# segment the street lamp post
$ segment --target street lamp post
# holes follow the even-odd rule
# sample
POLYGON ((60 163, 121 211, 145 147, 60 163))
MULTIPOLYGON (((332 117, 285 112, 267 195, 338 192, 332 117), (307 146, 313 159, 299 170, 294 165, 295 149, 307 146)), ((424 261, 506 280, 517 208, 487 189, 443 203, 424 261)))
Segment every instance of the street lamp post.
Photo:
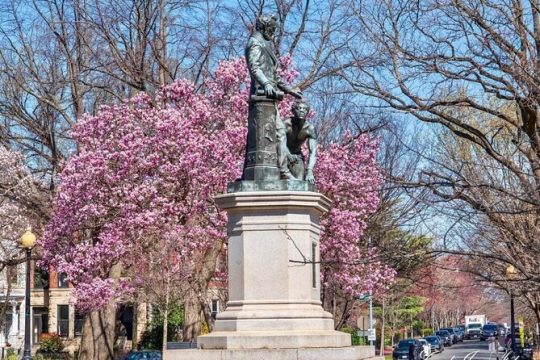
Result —
POLYGON ((25 298, 25 318, 24 351, 22 359, 25 360, 31 360, 30 328, 30 315, 31 311, 30 298, 30 267, 31 251, 35 244, 36 239, 36 235, 31 232, 31 229, 27 229, 25 233, 21 236, 20 241, 21 247, 25 250, 26 256, 26 275, 25 298))
MULTIPOLYGON (((510 333, 511 339, 511 344, 510 342, 512 353, 515 353, 515 326, 514 303, 514 293, 512 287, 510 287, 510 317, 511 335, 510 333)), ((509 280, 513 278, 516 274, 517 273, 515 268, 511 265, 509 265, 506 270, 506 276, 509 280)))
POLYGON ((511 330, 511 348, 512 352, 515 352, 515 324, 514 305, 514 295, 512 290, 510 290, 510 302, 511 330))

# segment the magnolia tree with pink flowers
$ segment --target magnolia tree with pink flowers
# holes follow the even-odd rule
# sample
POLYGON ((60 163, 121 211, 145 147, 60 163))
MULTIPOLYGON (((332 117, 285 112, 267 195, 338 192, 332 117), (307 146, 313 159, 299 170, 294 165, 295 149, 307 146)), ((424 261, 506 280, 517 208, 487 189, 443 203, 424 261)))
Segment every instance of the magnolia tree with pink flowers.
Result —
POLYGON ((385 290, 393 283, 396 271, 380 261, 377 248, 369 246, 362 238, 367 225, 368 216, 376 211, 379 203, 378 190, 383 181, 377 166, 376 159, 379 143, 365 134, 355 137, 347 133, 341 142, 331 144, 320 152, 318 162, 315 169, 317 178, 318 190, 333 200, 331 210, 321 218, 321 267, 323 304, 329 311, 333 311, 338 329, 347 321, 350 311, 343 311, 341 306, 335 306, 336 303, 350 304, 342 307, 351 310, 355 299, 364 294, 376 294, 385 290))
POLYGON ((365 242, 360 241, 367 226, 367 217, 376 211, 379 203, 378 189, 382 181, 376 162, 378 143, 365 134, 355 138, 347 135, 342 143, 330 145, 320 153, 318 165, 316 167, 319 191, 333 200, 332 209, 322 217, 321 254, 323 261, 323 283, 324 287, 339 286, 345 294, 355 298, 362 294, 383 290, 394 281, 395 271, 376 260, 378 256, 377 249, 368 247, 365 242))
POLYGON ((187 81, 178 81, 160 90, 154 99, 143 93, 120 105, 102 108, 96 116, 87 116, 73 130, 72 135, 80 151, 65 164, 54 205, 54 215, 45 232, 42 243, 44 263, 52 265, 65 274, 74 285, 78 308, 87 311, 101 309, 134 296, 148 282, 157 286, 164 276, 185 279, 189 286, 173 288, 185 290, 186 320, 185 338, 192 338, 198 334, 201 309, 200 293, 204 294, 215 267, 215 262, 226 237, 226 217, 214 207, 213 196, 224 191, 227 182, 239 176, 245 134, 244 115, 247 111, 246 73, 236 71, 244 65, 239 60, 223 63, 215 74, 215 80, 206 84, 207 93, 197 93, 193 84, 187 81), (174 273, 158 271, 150 262, 171 268, 174 273))
MULTIPOLYGON (((54 214, 42 238, 44 264, 54 266, 75 285, 75 294, 78 308, 89 312, 100 311, 120 301, 139 296, 144 286, 168 277, 183 284, 171 287, 156 296, 169 296, 172 288, 181 291, 186 311, 184 338, 191 339, 198 335, 200 319, 205 294, 226 240, 226 214, 217 209, 213 200, 214 196, 224 192, 227 184, 240 176, 246 133, 249 74, 243 59, 222 62, 216 70, 213 79, 203 86, 204 91, 197 91, 190 81, 180 80, 159 90, 154 99, 143 93, 119 105, 104 107, 94 116, 87 116, 74 127, 72 135, 78 146, 78 152, 64 165, 53 210, 54 214)), ((375 159, 377 142, 364 135, 344 139, 342 143, 320 149, 318 163, 315 170, 319 189, 334 201, 331 211, 324 217, 321 249, 324 273, 324 286, 340 286, 352 297, 364 292, 384 287, 393 279, 394 272, 380 263, 367 261, 372 254, 360 245, 367 216, 377 209, 377 189, 381 182, 375 159)), ((289 69, 290 59, 286 58, 282 77, 290 82, 298 75, 289 69)), ((289 113, 292 98, 280 103, 282 117, 289 113)))

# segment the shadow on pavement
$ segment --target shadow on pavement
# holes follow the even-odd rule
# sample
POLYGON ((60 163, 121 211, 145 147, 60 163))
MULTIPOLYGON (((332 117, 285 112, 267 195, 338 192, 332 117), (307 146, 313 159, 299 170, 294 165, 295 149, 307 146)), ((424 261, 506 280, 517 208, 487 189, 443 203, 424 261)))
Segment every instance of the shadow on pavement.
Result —
POLYGON ((488 343, 484 341, 465 341, 465 342, 453 345, 453 346, 449 348, 445 348, 445 349, 449 349, 470 350, 488 350, 488 343))

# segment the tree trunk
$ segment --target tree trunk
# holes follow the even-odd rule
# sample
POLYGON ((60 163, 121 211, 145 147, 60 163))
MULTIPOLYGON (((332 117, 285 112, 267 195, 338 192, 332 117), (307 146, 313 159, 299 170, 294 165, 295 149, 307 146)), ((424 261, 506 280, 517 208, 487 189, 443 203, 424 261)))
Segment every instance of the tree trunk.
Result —
POLYGON ((167 25, 166 23, 168 20, 164 12, 164 5, 165 7, 164 0, 159 0, 159 37, 157 43, 158 43, 156 55, 158 61, 159 69, 159 82, 160 86, 165 86, 168 81, 168 75, 165 68, 167 63, 167 46, 166 35, 167 25))
POLYGON ((134 302, 133 305, 133 314, 132 337, 132 347, 133 349, 137 349, 139 340, 138 336, 138 332, 139 322, 140 321, 139 316, 139 308, 140 304, 138 302, 134 302))
MULTIPOLYGON (((113 303, 107 305, 104 309, 97 311, 93 311, 85 317, 82 334, 78 360, 114 360, 114 354, 115 329, 116 321, 116 305, 113 303)), ((119 279, 121 272, 121 266, 117 264, 112 267, 110 273, 110 277, 114 279, 119 279)))
POLYGON ((184 307, 185 313, 184 320, 183 335, 184 341, 195 341, 197 337, 200 333, 201 327, 200 317, 202 308, 201 309, 201 304, 195 290, 192 289, 187 292, 184 302, 184 307))
POLYGON ((165 305, 163 311, 163 334, 162 347, 162 351, 164 354, 167 347, 168 327, 169 299, 170 301, 170 276, 167 281, 167 285, 165 297, 165 305))
POLYGON ((162 352, 164 353, 167 347, 168 327, 168 308, 166 308, 163 314, 163 333, 162 348, 162 352))
POLYGON ((200 296, 199 297, 199 302, 201 305, 202 316, 208 326, 210 332, 212 332, 214 328, 215 323, 215 319, 212 316, 212 312, 210 307, 206 301, 200 296))
POLYGON ((384 356, 384 352, 385 344, 384 346, 385 340, 385 304, 384 297, 382 298, 381 311, 381 325, 380 344, 380 351, 379 356, 384 356))
POLYGON ((113 304, 106 307, 108 308, 98 311, 93 311, 85 317, 83 328, 79 357, 80 360, 110 360, 114 359, 114 343, 115 331, 116 309, 113 304))
POLYGON ((203 307, 206 302, 206 297, 210 281, 215 271, 218 257, 223 246, 223 241, 216 241, 210 249, 206 253, 197 277, 198 281, 192 282, 190 289, 187 291, 184 302, 184 309, 185 313, 184 320, 183 335, 184 341, 195 341, 201 330, 201 316, 203 312, 203 307))

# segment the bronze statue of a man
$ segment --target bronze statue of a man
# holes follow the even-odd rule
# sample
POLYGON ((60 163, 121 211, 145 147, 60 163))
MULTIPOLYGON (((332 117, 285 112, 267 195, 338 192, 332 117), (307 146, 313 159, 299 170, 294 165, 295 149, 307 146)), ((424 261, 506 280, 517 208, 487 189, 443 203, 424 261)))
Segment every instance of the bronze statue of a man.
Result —
POLYGON ((267 181, 276 181, 280 179, 280 171, 278 167, 279 151, 277 136, 277 128, 281 122, 276 104, 288 93, 300 99, 301 94, 291 89, 279 76, 277 71, 279 64, 275 54, 272 41, 277 25, 277 20, 275 16, 267 15, 262 15, 256 19, 255 31, 251 35, 248 41, 245 52, 246 60, 251 79, 249 105, 248 128, 246 150, 242 180, 267 181))
POLYGON ((278 152, 279 156, 279 165, 282 178, 291 179, 305 180, 312 184, 316 183, 313 173, 316 160, 317 138, 317 134, 313 125, 305 119, 310 109, 309 105, 306 100, 301 99, 296 101, 292 106, 292 110, 293 116, 277 123, 279 148, 278 152), (307 172, 305 166, 305 158, 302 152, 302 145, 307 141, 308 153, 307 172))
POLYGON ((298 96, 285 82, 281 80, 277 73, 279 62, 275 55, 274 49, 272 41, 277 25, 277 17, 270 15, 260 15, 256 21, 255 30, 250 37, 245 51, 247 63, 251 78, 250 95, 264 95, 269 98, 280 100, 283 98, 283 93, 298 96))

